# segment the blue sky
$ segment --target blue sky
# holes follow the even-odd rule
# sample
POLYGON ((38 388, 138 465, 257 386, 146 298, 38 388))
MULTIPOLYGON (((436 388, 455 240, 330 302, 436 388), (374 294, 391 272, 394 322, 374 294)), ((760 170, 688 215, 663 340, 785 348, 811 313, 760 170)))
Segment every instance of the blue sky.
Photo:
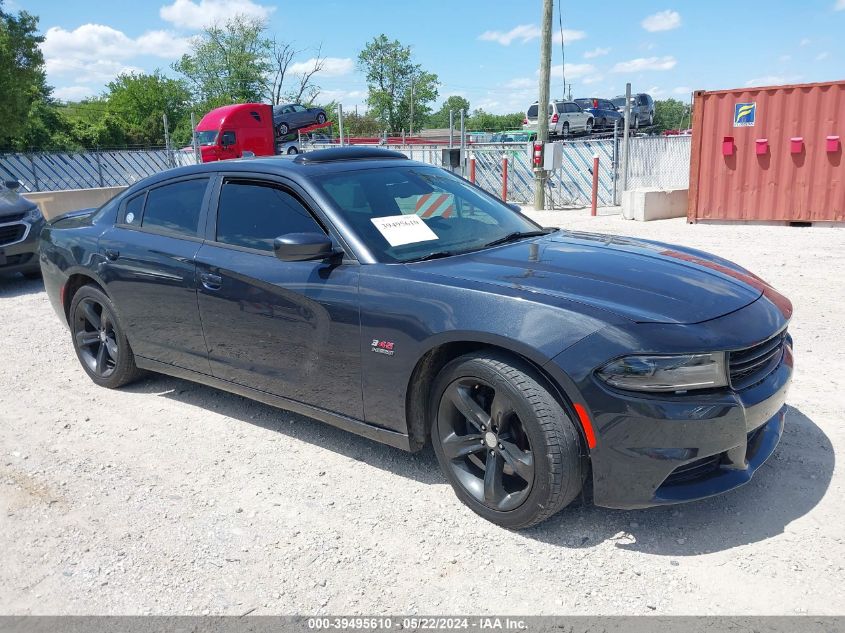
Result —
MULTIPOLYGON (((161 69, 172 75, 169 67, 204 23, 240 12, 267 18, 270 33, 305 50, 297 60, 306 63, 319 45, 330 60, 318 82, 324 92, 318 101, 340 100, 347 109, 364 106, 366 84, 354 61, 366 41, 382 32, 412 47, 416 60, 441 78, 440 99, 459 93, 477 107, 496 113, 522 111, 536 98, 541 0, 461 0, 320 2, 252 0, 112 0, 104 1, 6 0, 6 11, 24 9, 40 17, 49 81, 60 99, 76 99, 101 93, 105 84, 120 71, 161 69), (311 6, 318 10, 312 17, 306 12, 311 6)), ((658 98, 674 97, 686 100, 692 89, 717 89, 761 85, 845 79, 845 0, 712 0, 562 1, 567 81, 573 83, 573 96, 613 96, 622 92, 626 81, 658 98)), ((552 83, 553 96, 561 93, 561 55, 556 1, 552 83)))

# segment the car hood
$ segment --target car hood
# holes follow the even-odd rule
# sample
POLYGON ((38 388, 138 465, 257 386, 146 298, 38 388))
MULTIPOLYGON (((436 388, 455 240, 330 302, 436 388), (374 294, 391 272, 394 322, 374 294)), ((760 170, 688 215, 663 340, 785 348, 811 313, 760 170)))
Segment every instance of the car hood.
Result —
POLYGON ((37 205, 31 201, 26 199, 17 192, 13 190, 0 188, 0 222, 4 216, 17 215, 27 212, 37 205))
POLYGON ((599 308, 637 322, 687 324, 703 322, 737 310, 757 300, 768 287, 762 280, 732 263, 702 252, 666 244, 615 236, 559 231, 547 236, 457 256, 423 263, 428 272, 477 284, 493 284, 540 295, 547 295, 599 308))

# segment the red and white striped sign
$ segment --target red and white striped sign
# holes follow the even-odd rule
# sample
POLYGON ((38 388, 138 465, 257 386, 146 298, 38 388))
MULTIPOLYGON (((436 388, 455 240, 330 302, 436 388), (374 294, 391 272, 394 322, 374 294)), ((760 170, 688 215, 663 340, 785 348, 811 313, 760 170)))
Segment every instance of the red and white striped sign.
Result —
POLYGON ((450 194, 438 194, 433 193, 420 196, 415 206, 415 213, 422 218, 428 218, 438 216, 446 218, 450 217, 454 212, 453 196, 450 194))

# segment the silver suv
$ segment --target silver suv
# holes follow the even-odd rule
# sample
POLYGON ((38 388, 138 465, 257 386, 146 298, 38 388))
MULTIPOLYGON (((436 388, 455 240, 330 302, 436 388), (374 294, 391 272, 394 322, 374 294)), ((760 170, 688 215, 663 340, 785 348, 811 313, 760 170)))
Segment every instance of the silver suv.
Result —
MULTIPOLYGON (((549 131, 549 136, 567 136, 571 134, 580 133, 590 134, 594 126, 594 117, 572 101, 557 101, 548 105, 549 131)), ((528 109, 521 128, 529 130, 536 130, 538 122, 539 103, 535 102, 528 109)))
MULTIPOLYGON (((636 128, 654 125, 655 106, 653 98, 649 94, 643 93, 638 93, 631 96, 630 128, 636 128)), ((621 95, 614 98, 612 102, 624 116, 625 102, 625 96, 621 95)))

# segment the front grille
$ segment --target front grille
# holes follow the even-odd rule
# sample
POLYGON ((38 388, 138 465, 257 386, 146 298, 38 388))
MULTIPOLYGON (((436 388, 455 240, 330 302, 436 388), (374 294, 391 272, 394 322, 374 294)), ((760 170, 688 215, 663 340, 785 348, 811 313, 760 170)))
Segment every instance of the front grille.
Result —
POLYGON ((730 352, 729 357, 729 367, 731 386, 736 389, 743 389, 758 383, 771 373, 780 363, 783 353, 783 349, 787 335, 786 330, 765 341, 754 346, 741 350, 730 352))
POLYGON ((0 226, 0 246, 10 244, 18 241, 23 238, 26 231, 26 225, 21 223, 16 224, 12 224, 4 226, 0 226))
POLYGON ((14 214, 0 216, 0 224, 5 224, 9 223, 18 222, 22 220, 28 213, 16 213, 14 214))

